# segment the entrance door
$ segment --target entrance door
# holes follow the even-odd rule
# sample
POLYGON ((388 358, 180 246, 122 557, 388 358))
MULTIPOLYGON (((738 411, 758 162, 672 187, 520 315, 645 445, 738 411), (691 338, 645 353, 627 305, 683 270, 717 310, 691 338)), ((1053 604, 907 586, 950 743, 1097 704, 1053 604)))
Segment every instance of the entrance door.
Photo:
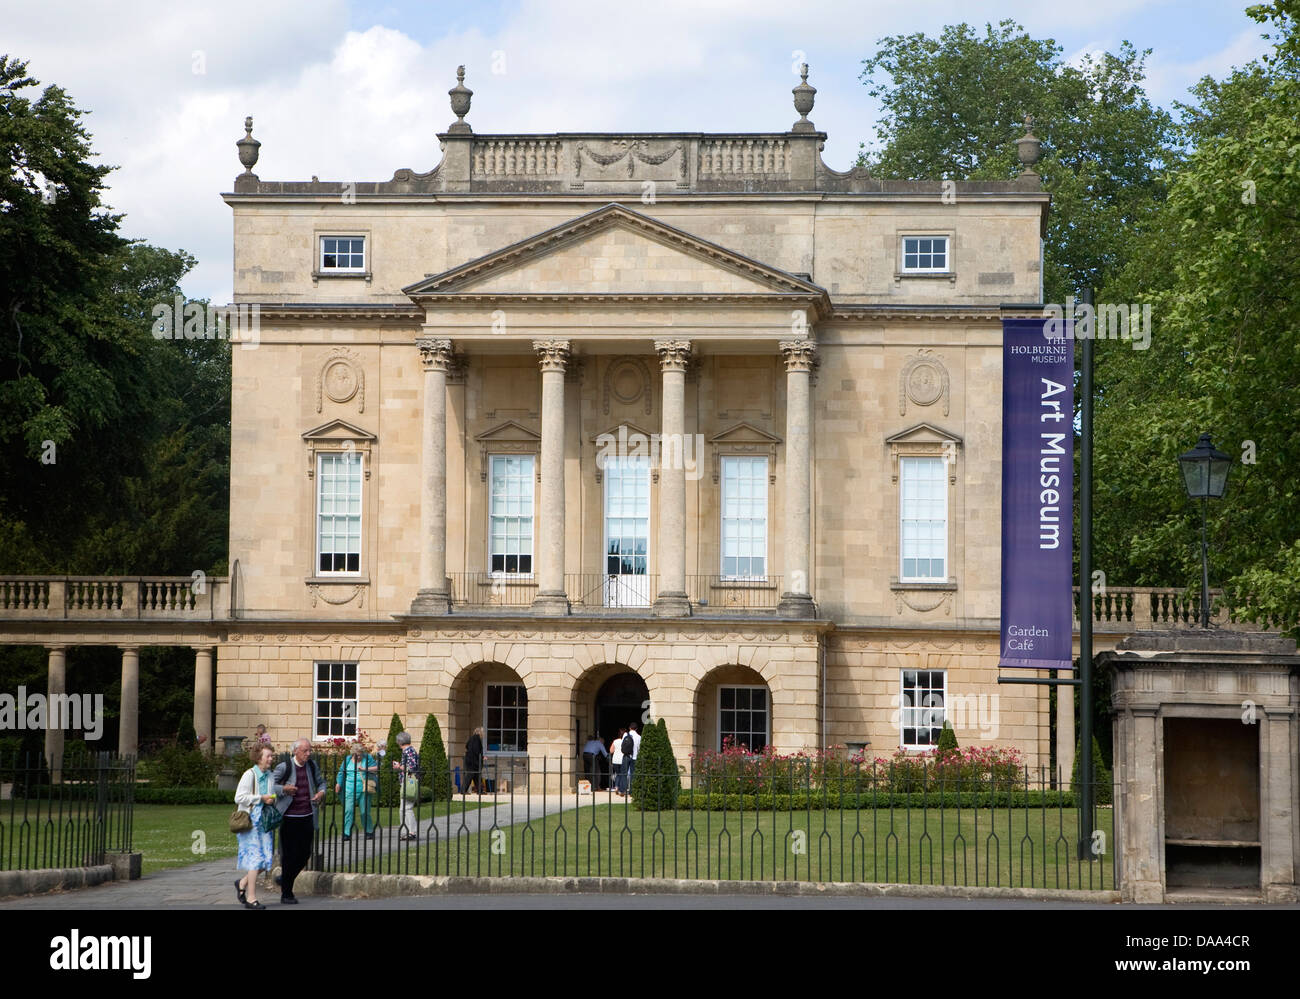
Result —
MULTIPOLYGON (((595 699, 596 732, 607 750, 621 727, 636 723, 640 733, 643 728, 643 718, 647 709, 649 697, 647 686, 638 674, 631 672, 614 675, 600 687, 595 699)), ((608 785, 606 781, 597 785, 602 788, 608 785)), ((606 760, 606 773, 609 764, 606 760)))
POLYGON ((643 456, 607 457, 604 469, 606 576, 604 590, 604 605, 608 607, 648 607, 650 603, 648 568, 649 497, 650 471, 649 459, 643 456))

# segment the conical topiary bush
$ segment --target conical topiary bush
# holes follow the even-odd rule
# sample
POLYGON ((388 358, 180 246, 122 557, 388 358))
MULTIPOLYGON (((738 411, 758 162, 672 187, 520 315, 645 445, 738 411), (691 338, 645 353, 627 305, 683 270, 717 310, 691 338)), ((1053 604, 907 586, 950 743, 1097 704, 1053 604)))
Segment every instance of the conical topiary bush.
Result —
POLYGON ((421 786, 430 790, 434 801, 446 801, 451 799, 451 776, 449 770, 449 764, 442 737, 440 725, 435 715, 431 713, 427 716, 420 747, 421 786))
POLYGON ((661 718, 657 723, 647 726, 643 736, 630 791, 633 804, 639 809, 655 811, 674 809, 681 789, 680 774, 668 733, 665 720, 661 718))

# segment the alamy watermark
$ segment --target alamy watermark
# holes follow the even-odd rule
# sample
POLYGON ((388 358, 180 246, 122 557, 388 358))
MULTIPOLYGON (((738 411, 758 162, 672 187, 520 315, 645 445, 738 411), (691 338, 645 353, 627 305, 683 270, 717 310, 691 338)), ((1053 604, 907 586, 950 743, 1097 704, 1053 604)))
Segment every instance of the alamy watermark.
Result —
POLYGON ((178 294, 172 303, 158 303, 150 309, 154 320, 151 328, 154 338, 161 340, 185 339, 228 340, 240 343, 243 350, 255 349, 260 344, 260 303, 219 306, 205 305, 200 302, 188 302, 178 294))
POLYGON ((647 435, 621 425, 616 433, 602 433, 596 439, 596 466, 603 471, 611 459, 646 458, 652 470, 671 469, 685 470, 687 480, 699 480, 703 475, 702 460, 705 444, 703 434, 666 434, 654 433, 647 435))
POLYGON ((103 694, 53 694, 48 696, 40 692, 29 694, 24 686, 19 686, 17 694, 0 693, 0 730, 84 730, 86 741, 96 741, 102 737, 104 717, 103 694))
POLYGON ((1043 307, 1049 318, 1044 322, 1044 334, 1048 340, 1077 339, 1110 339, 1129 340, 1133 350, 1146 350, 1150 346, 1152 330, 1152 304, 1098 304, 1080 303, 1072 296, 1068 296, 1064 307, 1053 303, 1043 307))
POLYGON ((956 734, 977 734, 980 740, 998 739, 1000 724, 1000 694, 976 694, 952 695, 946 698, 936 691, 918 696, 908 693, 895 697, 891 725, 897 728, 905 721, 905 727, 930 728, 941 728, 946 722, 956 734))

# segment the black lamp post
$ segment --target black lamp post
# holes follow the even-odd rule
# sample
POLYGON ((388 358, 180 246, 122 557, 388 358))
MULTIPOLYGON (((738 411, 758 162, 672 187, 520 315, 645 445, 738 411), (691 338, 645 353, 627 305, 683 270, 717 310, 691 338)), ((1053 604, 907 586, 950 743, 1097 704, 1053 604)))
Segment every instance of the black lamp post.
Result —
POLYGON ((1202 529, 1201 533, 1202 563, 1201 622, 1203 627, 1209 628, 1208 565, 1208 550, 1206 534, 1207 502, 1209 498, 1222 499, 1232 461, 1231 457, 1217 450, 1212 443, 1210 433, 1202 433, 1196 446, 1191 450, 1179 456, 1185 487, 1189 498, 1202 500, 1202 529))

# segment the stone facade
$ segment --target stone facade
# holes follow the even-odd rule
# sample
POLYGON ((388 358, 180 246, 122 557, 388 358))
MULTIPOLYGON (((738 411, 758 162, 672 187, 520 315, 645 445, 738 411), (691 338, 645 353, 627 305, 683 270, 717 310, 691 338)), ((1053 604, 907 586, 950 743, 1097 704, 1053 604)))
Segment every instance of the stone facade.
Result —
POLYGON ((231 510, 232 620, 216 661, 216 733, 245 731, 260 721, 282 736, 316 729, 313 673, 319 663, 356 663, 356 723, 380 734, 397 711, 417 738, 426 712, 442 719, 453 758, 474 725, 485 724, 487 686, 511 682, 527 689, 527 755, 572 762, 589 730, 601 725, 601 686, 628 672, 644 682, 649 714, 667 719, 679 752, 719 748, 722 688, 765 690, 767 740, 781 752, 852 743, 886 756, 900 745, 900 688, 904 670, 941 671, 961 742, 1020 747, 1032 767, 1048 762, 1046 689, 997 686, 1002 318, 1040 305, 1041 239, 1049 200, 1031 171, 1009 182, 896 183, 828 169, 817 152, 824 137, 804 116, 788 133, 478 136, 464 119, 469 97, 452 92, 459 105, 436 169, 372 183, 264 182, 248 169, 225 197, 234 214, 235 303, 259 306, 258 342, 234 349, 231 510), (653 462, 646 498, 644 576, 627 582, 634 599, 610 599, 608 446, 641 436, 681 447, 676 459, 653 462), (900 583, 900 463, 915 457, 943 458, 944 577, 900 583), (490 523, 493 456, 523 456, 533 478, 528 573, 494 575, 490 523), (319 460, 326 455, 360 456, 357 568, 319 571, 319 460), (763 571, 738 580, 723 569, 723 465, 732 456, 765 459, 758 496, 763 571), (906 271, 902 236, 946 237, 947 266, 931 274, 906 271), (325 237, 364 240, 364 260, 347 273, 323 266, 325 237))

